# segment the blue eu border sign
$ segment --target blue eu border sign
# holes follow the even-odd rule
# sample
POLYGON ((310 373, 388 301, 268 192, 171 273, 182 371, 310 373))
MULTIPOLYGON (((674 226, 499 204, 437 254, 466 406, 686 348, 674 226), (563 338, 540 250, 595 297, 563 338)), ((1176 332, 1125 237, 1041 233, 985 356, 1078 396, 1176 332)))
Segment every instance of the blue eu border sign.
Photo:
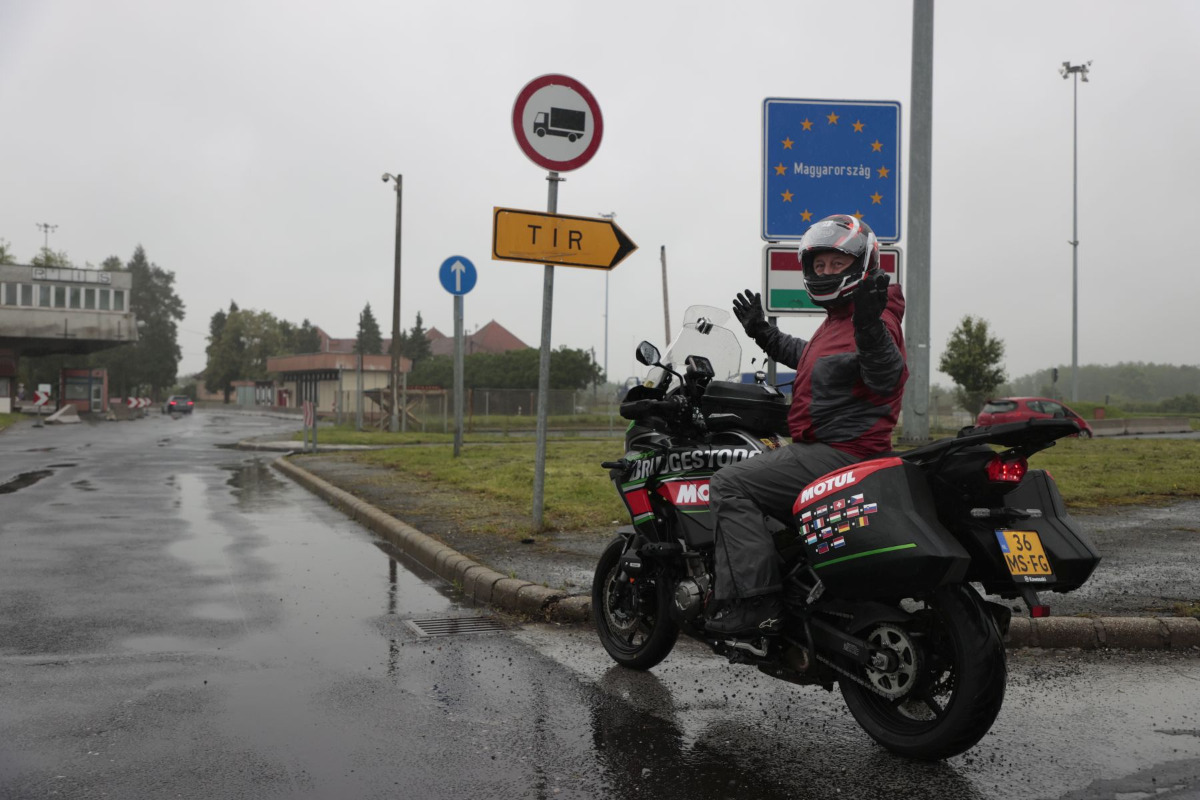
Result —
POLYGON ((764 100, 763 135, 762 238, 767 241, 798 240, 812 223, 832 214, 854 214, 868 223, 882 243, 900 240, 900 198, 901 106, 897 101, 852 101, 769 98, 764 100))

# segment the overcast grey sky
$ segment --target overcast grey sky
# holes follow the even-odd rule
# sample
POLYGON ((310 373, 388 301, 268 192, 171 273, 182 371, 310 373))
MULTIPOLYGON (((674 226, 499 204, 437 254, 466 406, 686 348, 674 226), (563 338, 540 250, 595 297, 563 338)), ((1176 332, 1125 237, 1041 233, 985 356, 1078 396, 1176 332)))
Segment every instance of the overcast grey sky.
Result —
MULTIPOLYGON (((761 286, 762 101, 767 97, 900 101, 909 142, 911 4, 900 0, 748 2, 358 2, 121 2, 6 0, 0 6, 0 234, 24 262, 43 244, 36 222, 57 223, 50 245, 82 266, 144 246, 151 261, 173 272, 188 315, 181 327, 182 373, 203 369, 208 319, 231 301, 297 322, 306 317, 335 336, 353 337, 359 312, 370 301, 384 331, 390 330, 395 204, 383 171, 404 174, 402 327, 409 328, 420 310, 427 325, 452 333, 452 298, 438 284, 437 267, 451 254, 465 255, 479 268, 479 281, 464 301, 467 330, 495 319, 534 347, 540 342, 542 267, 490 259, 492 207, 546 209, 546 172, 521 153, 511 127, 512 105, 522 87, 538 75, 561 72, 586 84, 601 106, 606 129, 597 155, 560 185, 559 212, 587 216, 611 212, 640 249, 610 274, 609 372, 618 381, 633 371, 636 341, 663 339, 659 248, 666 245, 673 321, 692 303, 728 305, 737 289, 761 286)), ((931 366, 963 314, 983 315, 1006 345, 1009 376, 1071 361, 1071 84, 1056 73, 1061 62, 1093 60, 1091 81, 1079 89, 1080 363, 1200 363, 1197 280, 1190 237, 1199 215, 1200 4, 1191 0, 942 2, 935 6, 931 366)), ((604 272, 557 268, 552 343, 604 352, 604 272)), ((815 318, 793 318, 782 325, 799 336, 812 333, 815 318)))

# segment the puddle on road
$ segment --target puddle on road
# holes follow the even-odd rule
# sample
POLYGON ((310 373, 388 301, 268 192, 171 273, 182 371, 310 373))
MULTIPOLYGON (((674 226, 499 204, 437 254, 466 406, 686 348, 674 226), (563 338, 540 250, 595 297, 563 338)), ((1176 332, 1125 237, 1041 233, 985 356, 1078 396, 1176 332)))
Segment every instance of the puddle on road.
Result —
POLYGON ((225 483, 232 488, 239 508, 246 511, 262 511, 281 505, 286 483, 277 475, 268 462, 261 459, 255 459, 251 462, 221 467, 232 473, 225 483))
POLYGON ((22 473, 10 480, 0 485, 0 494, 4 494, 13 493, 21 489, 26 488, 35 484, 41 480, 54 474, 53 470, 46 469, 33 471, 22 473))
POLYGON ((98 491, 98 488, 87 479, 82 479, 71 483, 71 486, 79 490, 91 492, 98 491))

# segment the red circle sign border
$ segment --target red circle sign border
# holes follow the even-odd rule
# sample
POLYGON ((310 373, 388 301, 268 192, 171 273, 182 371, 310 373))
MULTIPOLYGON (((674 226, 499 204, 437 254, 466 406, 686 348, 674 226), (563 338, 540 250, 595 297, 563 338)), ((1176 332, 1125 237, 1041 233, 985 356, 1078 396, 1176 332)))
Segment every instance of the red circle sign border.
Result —
POLYGON ((524 154, 538 165, 553 171, 568 171, 576 169, 587 163, 594 155, 600 144, 603 133, 603 118, 599 105, 589 90, 576 79, 560 74, 547 74, 530 81, 520 92, 513 106, 513 128, 515 137, 524 154), (555 161, 540 154, 532 147, 523 128, 522 118, 526 104, 535 92, 548 85, 565 85, 580 94, 592 112, 594 121, 592 140, 580 155, 567 161, 555 161))

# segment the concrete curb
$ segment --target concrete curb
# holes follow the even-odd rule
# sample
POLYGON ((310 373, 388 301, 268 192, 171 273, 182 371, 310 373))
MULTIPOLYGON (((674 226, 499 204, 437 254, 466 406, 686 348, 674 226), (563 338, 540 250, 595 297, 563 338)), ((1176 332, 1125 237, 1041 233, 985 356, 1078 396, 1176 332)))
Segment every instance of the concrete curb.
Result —
POLYGON ((322 498, 354 520, 367 527, 432 572, 450 583, 459 585, 465 595, 479 602, 514 612, 539 617, 551 622, 572 623, 589 621, 590 598, 585 596, 569 596, 544 586, 504 575, 459 553, 440 542, 283 458, 273 461, 274 467, 322 498))
MULTIPOLYGON (((560 623, 576 623, 591 621, 590 595, 569 596, 537 584, 506 576, 466 557, 423 533, 325 481, 284 458, 273 461, 275 467, 349 516, 372 530, 448 582, 460 584, 464 593, 478 602, 560 623)), ((1012 619, 1006 646, 1011 649, 1035 648, 1122 649, 1200 649, 1200 619, 1188 617, 1111 617, 1101 618, 1055 617, 1034 619, 1018 617, 1012 619)))
POLYGON ((1097 649, 1200 649, 1200 619, 1188 617, 1106 617, 1100 618, 1051 617, 1035 619, 1014 617, 1006 642, 1009 648, 1074 648, 1090 650, 1097 649))

